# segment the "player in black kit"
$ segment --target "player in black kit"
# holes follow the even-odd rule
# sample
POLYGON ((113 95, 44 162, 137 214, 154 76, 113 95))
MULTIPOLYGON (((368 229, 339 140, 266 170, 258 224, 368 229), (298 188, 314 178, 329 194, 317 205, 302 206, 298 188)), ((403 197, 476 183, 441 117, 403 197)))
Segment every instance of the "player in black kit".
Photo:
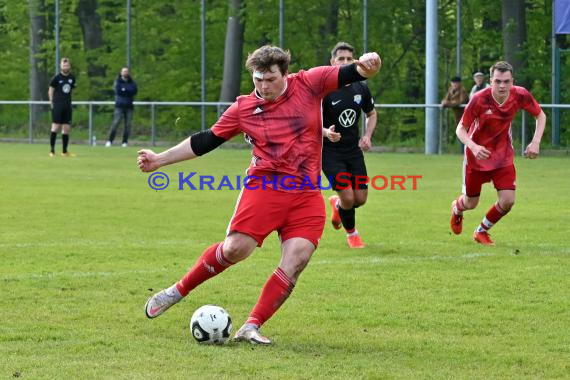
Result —
MULTIPOLYGON (((365 82, 356 82, 328 95, 323 101, 323 125, 327 127, 322 129, 324 138, 322 163, 323 171, 328 178, 332 178, 332 188, 339 193, 329 198, 332 210, 332 224, 335 229, 339 229, 343 226, 347 234, 347 241, 350 248, 364 248, 364 244, 355 226, 355 209, 365 203, 367 199, 367 185, 359 183, 357 187, 353 176, 367 176, 363 153, 371 148, 371 139, 376 126, 377 116, 374 106, 374 101, 365 82), (365 133, 361 138, 359 132, 359 123, 361 110, 366 114, 366 128, 365 133), (340 173, 349 173, 341 176, 343 180, 339 184, 337 180, 340 173), (352 186, 347 186, 346 180, 350 180, 352 186)), ((340 42, 335 45, 331 53, 331 65, 340 65, 349 64, 354 61, 353 55, 354 49, 349 43, 340 42)))
POLYGON ((62 156, 67 157, 75 156, 67 150, 69 140, 69 134, 72 117, 72 100, 71 93, 75 86, 76 82, 75 78, 71 73, 71 66, 68 58, 62 58, 60 64, 60 73, 54 76, 51 81, 49 87, 48 94, 51 105, 52 113, 52 122, 50 138, 50 157, 55 157, 55 145, 58 129, 62 127, 62 144, 63 142, 62 156))

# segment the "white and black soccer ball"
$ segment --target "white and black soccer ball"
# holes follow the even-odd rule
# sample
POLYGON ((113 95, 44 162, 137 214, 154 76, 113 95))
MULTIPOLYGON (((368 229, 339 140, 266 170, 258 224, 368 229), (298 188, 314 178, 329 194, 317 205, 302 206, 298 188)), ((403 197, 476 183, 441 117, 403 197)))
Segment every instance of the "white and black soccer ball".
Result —
POLYGON ((222 307, 213 305, 204 305, 195 311, 192 316, 190 323, 190 330, 192 335, 199 343, 210 344, 222 344, 226 343, 230 336, 232 328, 232 323, 230 315, 222 307))

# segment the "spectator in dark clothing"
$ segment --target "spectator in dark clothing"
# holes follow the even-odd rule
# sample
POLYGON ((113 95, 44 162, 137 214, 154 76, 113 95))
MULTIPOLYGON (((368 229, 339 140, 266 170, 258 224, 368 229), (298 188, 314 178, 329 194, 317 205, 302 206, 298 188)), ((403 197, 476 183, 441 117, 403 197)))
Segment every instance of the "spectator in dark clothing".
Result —
POLYGON ((129 73, 129 69, 124 67, 114 83, 115 101, 115 107, 114 116, 110 132, 109 138, 105 145, 107 147, 111 146, 115 137, 119 123, 123 118, 125 123, 122 145, 123 147, 127 147, 130 131, 133 113, 133 100, 138 91, 136 82, 132 78, 129 73))

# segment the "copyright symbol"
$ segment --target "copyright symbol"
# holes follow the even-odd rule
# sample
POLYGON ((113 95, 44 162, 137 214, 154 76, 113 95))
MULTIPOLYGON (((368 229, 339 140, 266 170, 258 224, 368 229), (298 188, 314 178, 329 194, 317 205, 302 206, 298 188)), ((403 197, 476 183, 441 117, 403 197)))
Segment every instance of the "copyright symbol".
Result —
POLYGON ((148 179, 148 183, 151 188, 155 190, 163 190, 168 187, 169 183, 169 177, 164 173, 160 172, 156 172, 156 173, 151 174, 148 179))

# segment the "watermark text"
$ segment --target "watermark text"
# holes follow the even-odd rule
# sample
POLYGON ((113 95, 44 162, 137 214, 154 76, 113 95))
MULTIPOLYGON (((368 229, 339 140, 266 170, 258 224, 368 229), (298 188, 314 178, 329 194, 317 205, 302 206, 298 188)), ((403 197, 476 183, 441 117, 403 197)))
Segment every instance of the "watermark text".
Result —
MULTIPOLYGON (((336 181, 336 190, 345 190, 351 188, 359 188, 363 185, 367 185, 376 190, 418 190, 418 180, 422 179, 422 175, 377 175, 372 177, 361 175, 353 175, 349 173, 342 172, 333 177, 328 178, 319 175, 315 184, 308 175, 301 179, 292 175, 276 176, 260 176, 250 175, 244 176, 236 175, 235 178, 225 175, 218 177, 219 181, 212 175, 199 175, 195 172, 186 173, 178 172, 178 190, 242 190, 243 188, 251 190, 262 189, 294 190, 298 191, 317 190, 327 190, 332 189, 332 184, 336 181), (327 178, 328 183, 323 183, 323 178, 327 178)), ((148 177, 148 186, 155 190, 164 190, 170 185, 170 178, 164 172, 155 172, 148 177)))

